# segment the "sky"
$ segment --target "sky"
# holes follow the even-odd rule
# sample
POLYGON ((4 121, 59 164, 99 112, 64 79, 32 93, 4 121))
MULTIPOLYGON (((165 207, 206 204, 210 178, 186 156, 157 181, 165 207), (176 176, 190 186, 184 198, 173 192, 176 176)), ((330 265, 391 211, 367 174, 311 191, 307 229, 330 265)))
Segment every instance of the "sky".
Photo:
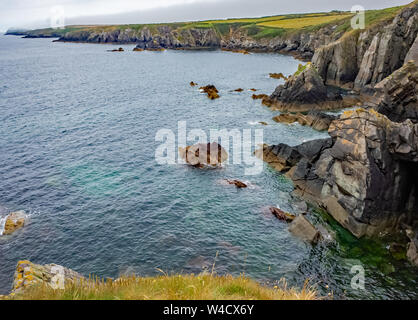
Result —
POLYGON ((29 29, 51 27, 51 17, 57 17, 53 21, 64 21, 65 25, 82 24, 117 24, 192 21, 198 20, 265 16, 292 13, 321 12, 335 10, 350 10, 355 5, 360 5, 368 9, 375 9, 407 4, 413 1, 411 0, 296 0, 291 1, 287 0, 0 0, 0 33, 10 28, 25 28, 29 29))

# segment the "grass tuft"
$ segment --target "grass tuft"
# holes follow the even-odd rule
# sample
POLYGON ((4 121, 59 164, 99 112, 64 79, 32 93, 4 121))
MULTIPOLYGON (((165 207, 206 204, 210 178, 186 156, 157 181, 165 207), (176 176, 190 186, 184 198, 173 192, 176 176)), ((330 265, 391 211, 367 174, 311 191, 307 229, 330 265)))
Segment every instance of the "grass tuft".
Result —
POLYGON ((23 292, 7 298, 14 300, 315 300, 319 299, 317 292, 306 283, 302 289, 287 288, 286 282, 282 280, 280 285, 273 288, 263 286, 244 276, 237 277, 229 276, 217 276, 208 274, 192 275, 166 275, 155 277, 139 277, 135 276, 125 277, 116 280, 91 277, 83 282, 67 284, 64 290, 55 290, 45 284, 27 288, 23 292))

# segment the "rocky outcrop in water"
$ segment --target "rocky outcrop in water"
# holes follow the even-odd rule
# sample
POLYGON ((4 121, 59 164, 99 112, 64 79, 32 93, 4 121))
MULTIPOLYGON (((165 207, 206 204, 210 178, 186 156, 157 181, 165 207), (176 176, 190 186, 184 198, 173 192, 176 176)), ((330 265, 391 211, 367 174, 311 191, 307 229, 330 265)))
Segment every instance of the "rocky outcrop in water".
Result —
POLYGON ((392 230, 402 223, 409 224, 418 218, 415 214, 418 210, 417 164, 418 160, 418 126, 409 120, 402 123, 395 123, 377 112, 360 109, 356 111, 345 112, 340 119, 333 121, 329 129, 330 139, 311 141, 296 147, 290 147, 284 144, 264 148, 263 152, 265 160, 281 171, 286 173, 294 182, 297 194, 324 208, 340 223, 358 237, 375 234, 385 230, 392 230))
POLYGON ((228 154, 224 148, 219 144, 215 142, 205 144, 201 143, 190 146, 183 148, 179 148, 179 153, 181 158, 186 161, 187 164, 198 167, 210 166, 214 167, 219 166, 228 159, 228 154))
POLYGON ((23 228, 28 218, 24 211, 16 211, 18 212, 13 212, 9 214, 6 218, 4 226, 4 230, 1 230, 0 231, 1 232, 0 235, 10 235, 20 229, 23 228))
POLYGON ((414 2, 413 4, 405 8, 392 20, 379 23, 364 30, 356 30, 349 33, 337 40, 324 46, 317 48, 312 60, 326 84, 349 88, 355 88, 363 91, 365 87, 373 88, 372 87, 396 70, 402 66, 407 55, 417 36, 418 30, 418 3, 414 2))
POLYGON ((35 285, 46 285, 54 289, 64 289, 65 285, 79 281, 83 281, 84 277, 72 270, 55 264, 43 265, 35 264, 29 261, 19 261, 16 270, 13 283, 12 294, 17 294, 26 289, 35 285))
POLYGON ((298 113, 295 114, 291 113, 283 113, 277 116, 273 117, 273 120, 280 123, 285 123, 289 124, 292 123, 297 122, 301 125, 305 126, 309 126, 316 130, 321 131, 328 130, 329 127, 332 121, 336 119, 337 117, 333 115, 328 114, 318 111, 311 111, 306 114, 298 113))
POLYGON ((302 112, 319 109, 337 109, 343 107, 341 95, 333 92, 328 88, 325 85, 321 77, 316 69, 312 64, 308 63, 307 65, 301 68, 282 85, 278 86, 268 100, 262 103, 281 111, 302 112))
POLYGON ((199 89, 206 93, 209 99, 214 100, 219 98, 219 92, 217 88, 213 85, 209 85, 201 87, 199 89))

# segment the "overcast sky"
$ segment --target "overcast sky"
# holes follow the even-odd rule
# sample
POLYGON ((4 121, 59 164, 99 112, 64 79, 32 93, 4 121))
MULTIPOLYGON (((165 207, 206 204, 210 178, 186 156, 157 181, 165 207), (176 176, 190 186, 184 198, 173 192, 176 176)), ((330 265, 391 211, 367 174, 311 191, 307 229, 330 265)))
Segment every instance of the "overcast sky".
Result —
POLYGON ((65 16, 65 24, 112 24, 165 22, 199 20, 219 18, 242 17, 251 17, 291 13, 318 12, 334 10, 350 10, 353 5, 361 5, 368 9, 382 8, 406 4, 413 0, 299 0, 0 0, 0 33, 12 27, 21 28, 37 28, 50 26, 51 14, 64 10, 65 16))

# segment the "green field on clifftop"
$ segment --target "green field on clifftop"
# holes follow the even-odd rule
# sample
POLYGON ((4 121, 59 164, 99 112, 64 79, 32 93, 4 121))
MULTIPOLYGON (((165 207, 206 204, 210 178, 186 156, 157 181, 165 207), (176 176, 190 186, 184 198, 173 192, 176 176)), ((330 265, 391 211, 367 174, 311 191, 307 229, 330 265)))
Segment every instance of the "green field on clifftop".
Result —
MULTIPOLYGON (((177 30, 194 28, 201 29, 214 29, 219 35, 224 36, 228 35, 231 29, 245 29, 250 36, 256 39, 269 38, 300 32, 306 32, 318 30, 320 28, 329 25, 335 26, 335 32, 346 32, 351 30, 351 26, 350 22, 354 14, 350 12, 335 11, 318 13, 294 14, 271 16, 255 18, 239 18, 219 20, 212 20, 189 22, 167 23, 141 24, 109 25, 80 25, 68 26, 62 29, 50 29, 52 28, 34 30, 25 32, 25 34, 35 37, 41 35, 59 37, 69 32, 107 32, 117 30, 126 30, 128 29, 138 31, 146 27, 152 31, 156 31, 159 26, 169 26, 173 29, 177 30)), ((369 26, 380 21, 393 18, 404 6, 396 7, 378 10, 372 10, 366 11, 366 25, 369 26)))

